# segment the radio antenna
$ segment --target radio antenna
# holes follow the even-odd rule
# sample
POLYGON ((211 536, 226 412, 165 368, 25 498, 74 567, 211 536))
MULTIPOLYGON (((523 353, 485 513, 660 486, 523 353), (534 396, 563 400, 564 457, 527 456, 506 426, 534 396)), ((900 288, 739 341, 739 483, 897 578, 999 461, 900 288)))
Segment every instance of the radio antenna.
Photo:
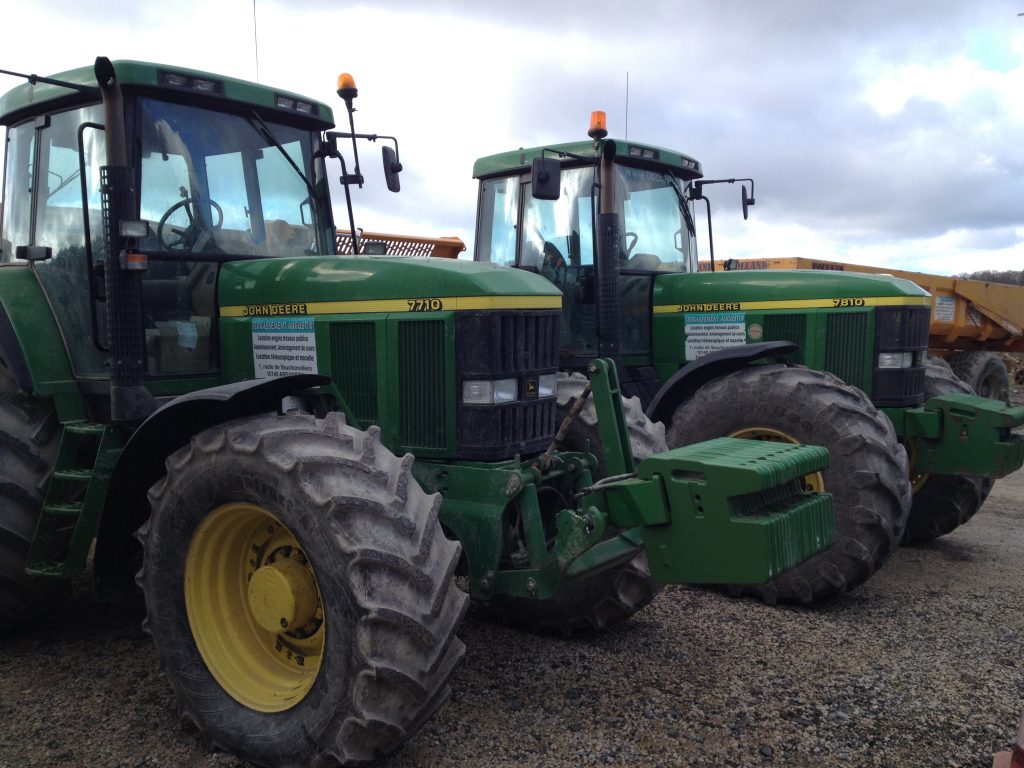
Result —
POLYGON ((254 44, 255 58, 256 78, 256 82, 259 83, 259 68, 258 45, 256 14, 256 0, 253 0, 253 28, 254 44))
POLYGON ((629 140, 630 136, 630 72, 628 69, 626 72, 626 140, 629 140))

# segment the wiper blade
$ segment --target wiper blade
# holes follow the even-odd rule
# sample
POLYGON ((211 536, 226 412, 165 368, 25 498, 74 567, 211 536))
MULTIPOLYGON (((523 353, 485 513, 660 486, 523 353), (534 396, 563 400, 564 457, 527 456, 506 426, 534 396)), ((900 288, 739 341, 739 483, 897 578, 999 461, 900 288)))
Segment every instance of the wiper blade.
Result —
POLYGON ((304 183, 311 198, 318 200, 319 196, 314 187, 305 174, 291 156, 284 148, 264 121, 254 109, 248 119, 250 123, 264 138, 276 148, 292 167, 304 183))
POLYGON ((676 195, 679 207, 683 214, 687 224, 690 234, 695 236, 695 224, 688 207, 687 202, 679 187, 677 179, 669 174, 662 174, 669 183, 676 195))

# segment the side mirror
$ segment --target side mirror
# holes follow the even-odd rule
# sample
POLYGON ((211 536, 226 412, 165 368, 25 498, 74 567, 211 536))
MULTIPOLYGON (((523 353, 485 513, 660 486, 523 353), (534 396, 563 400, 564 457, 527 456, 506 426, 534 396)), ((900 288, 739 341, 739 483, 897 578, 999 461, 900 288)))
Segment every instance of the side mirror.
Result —
POLYGON ((531 172, 531 190, 533 199, 546 200, 558 200, 560 196, 560 179, 561 165, 559 161, 553 158, 538 157, 533 160, 531 172))
POLYGON ((48 246, 38 246, 20 245, 15 247, 15 258, 19 260, 38 262, 49 260, 52 256, 52 249, 48 246))
POLYGON ((383 146, 382 151, 384 171, 387 187, 390 191, 396 193, 400 191, 400 183, 399 174, 402 169, 402 165, 398 160, 397 152, 389 146, 383 146))
POLYGON ((741 196, 743 219, 748 220, 748 208, 756 203, 752 195, 749 195, 745 186, 741 184, 741 196))

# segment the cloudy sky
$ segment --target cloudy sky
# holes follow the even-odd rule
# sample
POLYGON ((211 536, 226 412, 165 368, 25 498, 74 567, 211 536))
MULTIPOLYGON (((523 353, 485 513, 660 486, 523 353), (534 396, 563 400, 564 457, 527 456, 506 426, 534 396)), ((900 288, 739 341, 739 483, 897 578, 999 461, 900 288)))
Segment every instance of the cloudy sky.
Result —
MULTIPOLYGON (((744 223, 735 186, 711 186, 717 258, 804 256, 948 274, 984 269, 1024 269, 1024 15, 1024 0, 863 0, 859 2, 720 0, 471 1, 383 0, 363 4, 338 0, 175 0, 30 0, 5 13, 5 42, 0 51, 0 68, 46 74, 92 63, 96 55, 181 65, 261 82, 318 98, 344 111, 334 92, 338 72, 352 72, 359 88, 357 131, 398 135, 404 170, 400 195, 384 192, 373 144, 360 156, 372 182, 356 197, 357 225, 369 230, 462 236, 471 249, 476 189, 471 173, 475 157, 509 149, 585 138, 591 110, 607 111, 610 133, 683 151, 702 160, 707 177, 754 177, 758 203, 744 223), (45 30, 45 35, 10 33, 15 29, 45 30)), ((0 91, 19 84, 0 75, 0 91)))

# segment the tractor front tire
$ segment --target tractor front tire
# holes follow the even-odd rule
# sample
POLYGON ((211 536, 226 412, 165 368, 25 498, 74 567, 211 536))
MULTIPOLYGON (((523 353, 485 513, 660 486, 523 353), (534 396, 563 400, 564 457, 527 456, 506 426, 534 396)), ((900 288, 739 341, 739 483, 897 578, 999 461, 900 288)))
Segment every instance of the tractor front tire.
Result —
MULTIPOLYGON (((667 450, 665 428, 662 423, 651 421, 646 415, 639 398, 622 397, 622 404, 633 455, 637 462, 651 455, 667 450)), ((597 413, 593 398, 588 396, 588 400, 570 427, 560 447, 570 451, 586 451, 589 440, 589 451, 595 455, 598 461, 595 480, 607 476, 604 448, 599 436, 597 413)), ((556 426, 559 426, 573 405, 584 392, 589 379, 579 373, 567 374, 559 372, 557 382, 557 407, 556 426)))
POLYGON ((1009 402, 1009 374, 1001 358, 995 352, 981 351, 968 351, 954 354, 950 361, 950 366, 957 377, 968 385, 973 393, 991 399, 1009 402))
MULTIPOLYGON (((904 544, 916 544, 928 542, 951 532, 971 519, 981 507, 991 490, 994 482, 988 479, 964 476, 935 474, 921 475, 911 467, 911 480, 914 491, 913 500, 903 540, 904 544)), ((925 399, 948 394, 972 394, 971 387, 955 374, 955 370, 939 358, 930 358, 926 360, 925 377, 925 399)))
MULTIPOLYGON (((534 631, 559 632, 567 637, 578 631, 602 630, 627 619, 652 601, 662 589, 651 577, 645 554, 641 552, 625 561, 562 583, 554 596, 545 600, 500 596, 488 603, 489 610, 505 619, 534 631)), ((593 453, 599 461, 592 475, 596 480, 607 476, 604 451, 598 431, 596 409, 590 396, 576 418, 560 447, 568 451, 593 453)), ((638 398, 622 398, 633 453, 636 460, 666 450, 663 426, 646 418, 638 398)), ((561 424, 576 400, 582 395, 588 380, 583 375, 559 373, 557 385, 557 424, 561 424)))
POLYGON ((61 433, 51 401, 33 398, 19 388, 7 366, 0 359, 0 488, 0 626, 7 629, 21 625, 43 614, 68 595, 70 589, 65 581, 30 577, 25 572, 26 558, 41 513, 47 483, 53 469, 61 433))
POLYGON ((449 677, 465 650, 456 636, 468 599, 455 585, 453 574, 462 550, 444 536, 437 517, 441 496, 425 494, 411 475, 412 455, 397 458, 381 444, 376 426, 364 432, 348 426, 338 413, 323 419, 289 413, 241 419, 203 431, 166 460, 167 475, 150 490, 152 516, 139 532, 145 563, 138 579, 146 598, 148 624, 166 674, 185 713, 216 746, 262 767, 277 768, 364 763, 390 753, 412 737, 447 697, 449 677))
POLYGON ((862 392, 829 373, 782 365, 754 365, 708 383, 675 409, 666 437, 670 448, 724 436, 821 445, 829 449, 829 468, 804 480, 810 489, 832 493, 837 531, 832 546, 769 583, 735 589, 760 596, 766 603, 791 602, 810 604, 839 595, 863 583, 885 563, 898 546, 903 533, 911 496, 905 449, 898 442, 891 423, 862 392))

